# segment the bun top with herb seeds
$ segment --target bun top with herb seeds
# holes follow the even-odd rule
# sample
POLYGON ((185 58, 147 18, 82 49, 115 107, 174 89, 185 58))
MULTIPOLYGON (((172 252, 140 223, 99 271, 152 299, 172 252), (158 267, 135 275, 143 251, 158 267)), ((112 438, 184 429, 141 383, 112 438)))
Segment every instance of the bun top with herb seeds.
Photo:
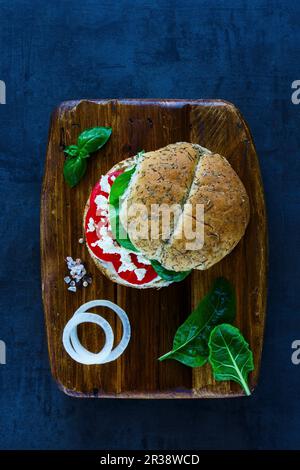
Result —
POLYGON ((209 268, 231 252, 244 234, 249 220, 249 200, 243 184, 229 163, 224 157, 196 144, 179 142, 151 152, 141 152, 137 155, 121 162, 110 170, 108 174, 102 177, 93 190, 86 207, 84 221, 88 249, 99 269, 112 280, 121 284, 138 288, 159 287, 182 280, 194 269, 203 270, 209 268))

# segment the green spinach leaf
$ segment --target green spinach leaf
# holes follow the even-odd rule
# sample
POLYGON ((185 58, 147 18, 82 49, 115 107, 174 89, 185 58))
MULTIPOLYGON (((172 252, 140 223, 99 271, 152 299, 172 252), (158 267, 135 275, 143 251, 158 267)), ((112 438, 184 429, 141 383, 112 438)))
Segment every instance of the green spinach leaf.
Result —
POLYGON ((209 353, 208 342, 211 331, 217 325, 224 322, 231 322, 235 319, 236 305, 235 292, 230 283, 225 278, 217 278, 210 292, 201 300, 196 308, 182 325, 177 330, 174 338, 172 350, 159 358, 160 362, 166 359, 174 359, 188 366, 193 367, 201 366, 207 362, 209 353))
POLYGON ((253 355, 248 344, 239 330, 235 327, 225 323, 215 327, 211 333, 209 340, 209 361, 213 369, 214 377, 217 381, 232 380, 240 384, 248 397, 251 393, 248 384, 248 375, 250 371, 254 370, 253 355))
POLYGON ((159 276, 163 279, 167 281, 175 282, 179 282, 186 278, 191 272, 191 270, 187 271, 178 272, 170 270, 165 269, 157 260, 151 260, 151 264, 153 268, 159 276))

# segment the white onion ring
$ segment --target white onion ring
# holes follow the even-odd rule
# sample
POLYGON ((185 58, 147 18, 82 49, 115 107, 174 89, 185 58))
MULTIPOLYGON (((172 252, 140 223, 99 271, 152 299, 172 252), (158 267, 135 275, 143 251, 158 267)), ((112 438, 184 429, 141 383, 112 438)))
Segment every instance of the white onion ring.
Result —
POLYGON ((102 364, 113 361, 119 357, 125 350, 129 342, 131 334, 131 329, 128 317, 124 310, 112 302, 107 300, 96 300, 85 303, 77 309, 72 317, 65 326, 63 334, 63 344, 68 354, 77 362, 88 365, 97 364, 102 364), (97 353, 93 353, 84 348, 80 342, 78 337, 77 330, 78 325, 86 322, 98 324, 103 330, 106 338, 105 343, 101 351, 97 353), (111 326, 104 318, 97 314, 86 311, 96 306, 101 306, 110 308, 118 315, 122 323, 123 329, 123 334, 121 340, 113 350, 114 336, 111 326))
POLYGON ((86 312, 82 312, 74 315, 69 321, 64 329, 63 338, 63 343, 68 354, 76 361, 85 364, 90 364, 101 363, 110 353, 113 346, 114 335, 110 324, 103 318, 101 316, 86 312), (105 345, 99 353, 91 353, 83 347, 79 341, 77 333, 77 326, 80 324, 85 322, 98 324, 104 331, 106 338, 105 345), (73 336, 76 338, 74 342, 73 336))

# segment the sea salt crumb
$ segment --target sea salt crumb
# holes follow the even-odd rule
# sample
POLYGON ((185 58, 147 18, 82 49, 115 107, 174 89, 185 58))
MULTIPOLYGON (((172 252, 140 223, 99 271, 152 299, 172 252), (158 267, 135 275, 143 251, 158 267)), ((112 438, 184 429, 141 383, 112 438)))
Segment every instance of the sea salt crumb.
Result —
POLYGON ((72 292, 76 292, 78 290, 76 289, 78 288, 72 286, 68 287, 68 290, 72 292))
POLYGON ((73 259, 72 257, 68 256, 66 259, 67 266, 71 274, 64 277, 64 281, 69 285, 68 289, 72 292, 76 292, 77 288, 82 286, 87 287, 92 281, 91 275, 88 275, 84 264, 80 258, 73 259))

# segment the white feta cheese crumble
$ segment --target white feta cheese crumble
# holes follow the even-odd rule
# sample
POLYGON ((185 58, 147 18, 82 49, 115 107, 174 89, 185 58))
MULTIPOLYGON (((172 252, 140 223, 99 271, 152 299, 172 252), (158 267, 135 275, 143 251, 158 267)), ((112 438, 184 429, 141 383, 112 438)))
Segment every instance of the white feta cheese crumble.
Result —
POLYGON ((111 187, 108 181, 109 176, 107 175, 102 175, 100 181, 100 185, 102 190, 107 193, 111 193, 110 192, 111 187))
POLYGON ((137 253, 137 259, 139 263, 147 265, 151 265, 151 261, 150 261, 141 254, 139 253, 137 253))
POLYGON ((120 250, 118 246, 115 245, 113 239, 108 236, 107 236, 96 241, 91 244, 92 247, 99 246, 102 250, 104 254, 120 254, 119 251, 120 250))
POLYGON ((101 209, 101 215, 100 213, 101 218, 105 218, 107 219, 109 215, 107 210, 103 209, 101 209))
MULTIPOLYGON (((107 237, 108 235, 108 227, 104 226, 102 226, 99 231, 100 235, 103 237, 107 237)), ((110 236, 109 238, 111 238, 110 236)))
POLYGON ((118 270, 118 273, 129 271, 131 272, 135 270, 136 268, 136 266, 131 261, 130 263, 122 262, 122 263, 118 270))
POLYGON ((143 280, 146 274, 146 269, 142 268, 138 268, 134 270, 135 273, 138 280, 139 281, 143 280))
POLYGON ((96 228, 95 227, 95 223, 94 219, 90 217, 89 220, 88 225, 87 232, 94 232, 96 228))
POLYGON ((108 211, 108 200, 105 196, 101 195, 97 195, 95 199, 95 204, 96 202, 97 208, 98 210, 102 209, 108 211))
POLYGON ((122 264, 118 270, 118 273, 128 271, 133 271, 136 269, 136 265, 132 262, 131 258, 130 253, 129 251, 123 248, 120 248, 120 260, 122 264))

